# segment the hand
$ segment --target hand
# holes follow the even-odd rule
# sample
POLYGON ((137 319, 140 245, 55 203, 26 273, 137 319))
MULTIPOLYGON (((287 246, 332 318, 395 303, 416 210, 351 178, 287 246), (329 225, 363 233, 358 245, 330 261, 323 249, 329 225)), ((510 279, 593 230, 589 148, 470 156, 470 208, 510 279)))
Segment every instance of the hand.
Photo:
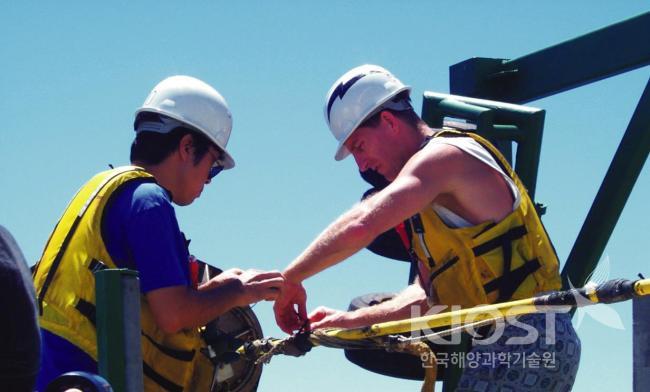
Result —
POLYGON ((233 290, 240 292, 238 297, 237 306, 245 306, 261 300, 274 300, 279 296, 284 284, 284 278, 279 271, 242 270, 234 268, 225 271, 199 287, 199 290, 209 290, 216 287, 223 286, 232 286, 233 290))
POLYGON ((285 280, 285 285, 281 294, 276 300, 274 306, 274 311, 277 324, 285 333, 292 334, 294 330, 300 329, 308 320, 306 310, 306 293, 301 283, 290 282, 285 280))
POLYGON ((246 305, 263 300, 269 301, 277 299, 281 292, 285 283, 284 277, 282 275, 279 271, 263 271, 250 269, 244 271, 239 275, 239 279, 242 283, 244 292, 244 305, 246 305))
POLYGON ((309 314, 309 321, 311 329, 330 328, 338 327, 339 328, 350 328, 355 326, 350 322, 353 321, 349 317, 351 313, 320 306, 309 314))
POLYGON ((212 278, 206 282, 202 283, 197 287, 199 291, 205 290, 209 290, 224 285, 231 284, 236 281, 239 281, 239 277, 244 271, 238 268, 234 268, 223 271, 216 276, 212 278))

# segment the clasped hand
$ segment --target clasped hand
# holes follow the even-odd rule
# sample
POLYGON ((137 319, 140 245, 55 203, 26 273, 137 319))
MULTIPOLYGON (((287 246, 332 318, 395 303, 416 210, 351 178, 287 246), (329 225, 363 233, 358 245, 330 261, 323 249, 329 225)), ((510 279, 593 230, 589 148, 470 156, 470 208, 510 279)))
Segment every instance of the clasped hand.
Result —
POLYGON ((251 269, 243 270, 236 268, 224 271, 207 282, 199 286, 199 290, 209 290, 216 287, 226 287, 230 286, 235 291, 240 292, 239 299, 237 306, 245 306, 263 300, 276 300, 282 291, 284 284, 284 278, 279 271, 263 271, 251 269))

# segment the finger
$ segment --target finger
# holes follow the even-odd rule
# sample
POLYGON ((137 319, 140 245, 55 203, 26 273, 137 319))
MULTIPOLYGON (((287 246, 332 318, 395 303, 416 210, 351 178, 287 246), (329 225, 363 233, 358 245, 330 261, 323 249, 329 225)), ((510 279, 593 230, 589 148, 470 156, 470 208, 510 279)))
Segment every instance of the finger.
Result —
POLYGON ((269 301, 276 300, 280 294, 280 290, 278 288, 274 287, 270 287, 265 290, 263 296, 264 300, 269 301))
POLYGON ((322 315, 321 318, 328 314, 327 309, 327 308, 323 306, 319 306, 316 308, 310 313, 309 314, 307 318, 311 319, 319 315, 322 315))
POLYGON ((303 320, 309 320, 308 315, 307 317, 306 301, 306 297, 299 302, 297 303, 298 307, 298 316, 303 320))
POLYGON ((276 322, 282 331, 288 334, 292 334, 293 330, 299 328, 295 325, 297 324, 296 316, 292 311, 288 310, 288 307, 284 304, 277 302, 274 305, 274 310, 276 322))
POLYGON ((312 330, 326 328, 330 327, 332 324, 332 320, 329 318, 324 318, 324 319, 317 322, 311 323, 311 328, 312 330))
POLYGON ((284 278, 280 272, 276 271, 256 271, 250 270, 247 272, 251 272, 253 276, 252 280, 258 281, 268 279, 278 279, 284 281, 284 278))
POLYGON ((290 317, 285 319, 280 323, 278 323, 278 324, 283 331, 288 334, 292 334, 293 332, 294 331, 300 328, 300 324, 296 318, 294 317, 290 317))
POLYGON ((310 325, 315 322, 321 321, 325 316, 326 318, 326 313, 323 311, 317 309, 309 314, 308 318, 310 325))
POLYGON ((317 316, 318 315, 323 314, 322 307, 319 306, 319 307, 315 309, 311 312, 308 314, 308 318, 311 319, 317 316))
POLYGON ((269 279, 248 283, 252 286, 258 287, 264 289, 273 288, 278 290, 279 291, 283 288, 284 284, 284 281, 280 278, 271 278, 273 279, 269 279))

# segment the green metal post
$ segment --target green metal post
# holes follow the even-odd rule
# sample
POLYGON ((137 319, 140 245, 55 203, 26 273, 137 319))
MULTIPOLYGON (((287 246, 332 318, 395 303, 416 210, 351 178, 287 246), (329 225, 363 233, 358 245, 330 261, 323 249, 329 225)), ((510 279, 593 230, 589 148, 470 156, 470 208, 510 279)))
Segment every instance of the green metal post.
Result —
POLYGON ((140 341, 141 332, 140 323, 140 295, 138 275, 137 271, 122 269, 108 269, 95 273, 96 283, 96 313, 99 374, 109 381, 114 391, 119 392, 134 392, 143 390, 143 380, 142 359, 140 341))
POLYGON ((517 142, 522 141, 522 131, 517 126, 513 125, 493 125, 492 137, 498 140, 511 140, 517 142))
POLYGON ((563 284, 567 289, 569 279, 574 287, 582 287, 597 264, 613 231, 637 179, 647 159, 650 149, 650 80, 649 80, 621 142, 619 146, 568 258, 562 274, 563 284))
POLYGON ((539 110, 527 116, 517 124, 522 131, 520 134, 522 139, 517 146, 516 163, 515 170, 527 189, 529 195, 532 200, 535 200, 537 181, 541 152, 545 114, 545 110, 539 110))

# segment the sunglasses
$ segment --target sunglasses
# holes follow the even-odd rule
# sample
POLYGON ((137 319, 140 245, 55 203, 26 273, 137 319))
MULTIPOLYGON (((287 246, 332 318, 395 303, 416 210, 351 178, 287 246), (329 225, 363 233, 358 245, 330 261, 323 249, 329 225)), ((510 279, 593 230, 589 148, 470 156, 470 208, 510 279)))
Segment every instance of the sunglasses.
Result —
POLYGON ((212 179, 224 169, 224 165, 223 167, 220 162, 215 165, 216 166, 211 167, 208 177, 210 180, 212 179))
POLYGON ((224 165, 222 160, 223 154, 224 153, 219 153, 219 155, 215 155, 215 153, 211 150, 209 150, 210 155, 214 158, 214 163, 210 170, 208 175, 208 179, 211 180, 223 170, 224 170, 224 165))

